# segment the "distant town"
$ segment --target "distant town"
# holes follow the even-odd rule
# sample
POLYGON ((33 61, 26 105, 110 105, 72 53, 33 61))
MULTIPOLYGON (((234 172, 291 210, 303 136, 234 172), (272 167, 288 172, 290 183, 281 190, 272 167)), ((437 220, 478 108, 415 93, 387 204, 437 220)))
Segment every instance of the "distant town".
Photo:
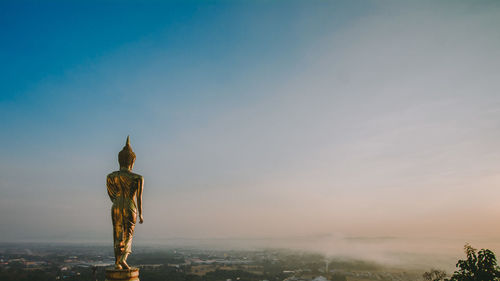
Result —
MULTIPOLYGON (((155 281, 159 280, 172 281, 365 281, 372 280, 405 281, 422 280, 422 272, 414 270, 406 270, 399 268, 389 268, 366 261, 342 259, 332 259, 316 253, 274 249, 247 251, 227 251, 184 248, 136 247, 129 260, 131 265, 140 268, 140 279, 144 281, 155 281)), ((112 249, 107 246, 50 244, 0 244, 0 281, 47 280, 104 280, 104 269, 114 265, 112 249)))

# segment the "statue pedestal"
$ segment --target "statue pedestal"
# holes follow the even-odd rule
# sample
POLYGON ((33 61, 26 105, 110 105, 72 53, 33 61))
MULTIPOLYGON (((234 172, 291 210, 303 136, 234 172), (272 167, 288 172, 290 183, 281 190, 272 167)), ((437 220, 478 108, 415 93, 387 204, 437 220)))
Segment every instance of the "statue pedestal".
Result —
POLYGON ((133 267, 129 269, 123 269, 107 268, 105 271, 105 280, 108 281, 139 281, 139 269, 133 267))

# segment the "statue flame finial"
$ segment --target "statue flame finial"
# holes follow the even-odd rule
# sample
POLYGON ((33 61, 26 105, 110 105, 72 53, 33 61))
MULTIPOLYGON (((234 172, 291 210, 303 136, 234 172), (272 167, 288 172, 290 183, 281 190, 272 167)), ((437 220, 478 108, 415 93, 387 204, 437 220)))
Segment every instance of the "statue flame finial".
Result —
POLYGON ((130 148, 130 139, 128 134, 126 141, 126 146, 129 146, 130 148))

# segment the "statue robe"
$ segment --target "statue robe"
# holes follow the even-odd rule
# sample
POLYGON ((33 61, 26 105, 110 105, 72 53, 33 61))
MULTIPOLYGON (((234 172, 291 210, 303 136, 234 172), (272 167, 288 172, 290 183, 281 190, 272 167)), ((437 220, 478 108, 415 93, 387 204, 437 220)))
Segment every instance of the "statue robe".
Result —
POLYGON ((124 171, 115 171, 107 176, 107 188, 108 194, 113 204, 111 210, 111 214, 113 225, 113 233, 115 257, 117 260, 123 253, 131 253, 131 247, 137 214, 137 209, 135 201, 137 192, 141 184, 142 176, 128 171, 124 171))

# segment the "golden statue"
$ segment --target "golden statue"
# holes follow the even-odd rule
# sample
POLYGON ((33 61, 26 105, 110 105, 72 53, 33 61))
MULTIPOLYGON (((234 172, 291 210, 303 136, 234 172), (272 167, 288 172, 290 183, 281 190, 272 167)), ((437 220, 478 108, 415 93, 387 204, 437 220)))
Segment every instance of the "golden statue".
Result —
POLYGON ((115 255, 115 269, 131 269, 126 261, 131 251, 132 240, 138 211, 139 217, 139 223, 143 224, 142 207, 142 196, 144 180, 142 176, 131 172, 135 161, 136 156, 131 147, 129 137, 127 137, 126 144, 118 155, 118 160, 121 170, 110 173, 107 177, 107 189, 109 197, 113 203, 111 211, 113 226, 114 251, 115 255))

